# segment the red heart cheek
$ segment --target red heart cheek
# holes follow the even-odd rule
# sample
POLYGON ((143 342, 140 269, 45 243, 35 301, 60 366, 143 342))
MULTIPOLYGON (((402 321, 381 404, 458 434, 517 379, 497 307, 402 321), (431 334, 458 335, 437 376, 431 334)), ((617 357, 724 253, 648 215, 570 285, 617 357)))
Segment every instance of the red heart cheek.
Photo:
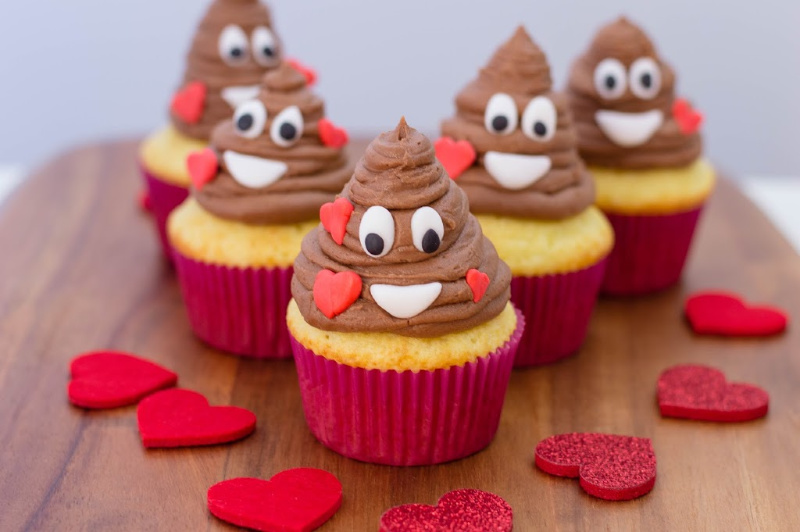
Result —
POLYGON ((476 269, 469 269, 466 275, 466 280, 473 293, 473 301, 476 303, 480 301, 484 295, 490 283, 489 275, 476 269))
POLYGON ((436 156, 448 174, 452 179, 456 179, 467 169, 473 164, 477 156, 473 146, 467 140, 462 140, 457 142, 448 137, 443 137, 434 142, 436 156))
POLYGON ((324 269, 317 274, 313 289, 313 296, 316 306, 327 318, 331 319, 348 309, 360 296, 362 288, 362 280, 355 272, 347 271, 337 273, 324 269))
POLYGON ((337 149, 344 147, 349 141, 348 133, 342 128, 336 127, 330 120, 322 118, 318 122, 318 130, 320 139, 324 145, 337 149))
POLYGON ((200 190, 217 175, 219 167, 219 163, 215 152, 210 148, 206 148, 200 151, 191 153, 187 159, 187 167, 189 174, 190 180, 196 189, 200 190))
POLYGON ((173 97, 170 108, 175 115, 188 124, 196 124, 201 120, 207 95, 207 88, 202 82, 196 81, 188 84, 177 92, 173 97))
POLYGON ((333 202, 329 202, 323 205, 320 209, 320 219, 323 226, 331 235, 332 238, 337 244, 342 245, 346 231, 346 227, 352 214, 354 207, 346 198, 338 198, 333 202))

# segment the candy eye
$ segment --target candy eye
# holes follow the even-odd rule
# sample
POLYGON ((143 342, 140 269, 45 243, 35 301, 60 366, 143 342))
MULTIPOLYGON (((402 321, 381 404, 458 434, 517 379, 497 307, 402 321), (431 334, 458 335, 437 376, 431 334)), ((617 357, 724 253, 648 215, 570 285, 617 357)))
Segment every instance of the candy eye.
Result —
POLYGON ((373 206, 368 209, 362 217, 359 229, 359 236, 362 247, 367 254, 376 258, 386 255, 392 247, 394 242, 395 230, 394 221, 392 215, 386 208, 379 206, 373 206))
POLYGON ((234 66, 240 65, 247 60, 249 43, 246 35, 243 29, 236 25, 232 24, 225 27, 219 36, 218 45, 218 50, 221 57, 227 64, 234 66))
POLYGON ((594 74, 594 82, 595 88, 600 96, 606 99, 616 99, 622 96, 626 89, 626 70, 623 64, 618 60, 611 58, 606 58, 599 63, 595 69, 594 74))
POLYGON ((253 138, 257 137, 263 133, 267 117, 267 112, 262 102, 258 100, 252 100, 238 106, 234 114, 233 121, 234 128, 237 134, 246 138, 253 138))
POLYGON ((557 123, 557 112, 555 106, 549 98, 543 96, 539 96, 531 100, 524 112, 522 118, 522 130, 524 134, 533 140, 542 142, 549 141, 555 134, 557 123))
POLYGON ((642 57, 633 62, 630 68, 630 81, 631 91, 638 97, 644 99, 652 99, 659 93, 661 86, 661 75, 659 66, 653 59, 646 57, 642 57))
POLYGON ((276 65, 279 61, 277 40, 271 30, 263 26, 259 26, 252 32, 252 40, 253 54, 256 61, 261 65, 267 67, 276 65))
POLYGON ((279 113, 273 121, 270 130, 270 136, 274 143, 282 147, 289 147, 296 143, 302 135, 304 130, 304 122, 302 114, 297 106, 290 106, 279 113))
POLYGON ((412 235, 414 246, 419 250, 425 253, 432 253, 438 250, 444 235, 444 227, 441 217, 437 211, 430 207, 426 206, 418 209, 413 215, 411 221, 412 235))
POLYGON ((492 134, 505 135, 512 133, 517 126, 518 120, 518 112, 513 99, 508 94, 502 93, 497 93, 492 96, 487 104, 484 119, 485 128, 492 134))

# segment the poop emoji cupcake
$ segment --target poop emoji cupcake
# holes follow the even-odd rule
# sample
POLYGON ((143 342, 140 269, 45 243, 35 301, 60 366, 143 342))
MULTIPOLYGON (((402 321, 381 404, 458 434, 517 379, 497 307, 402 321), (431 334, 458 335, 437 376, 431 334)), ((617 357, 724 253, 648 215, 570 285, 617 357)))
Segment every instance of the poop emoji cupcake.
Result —
POLYGON ((188 156, 188 165, 192 186, 192 196, 171 214, 168 223, 168 232, 179 277, 192 328, 201 339, 223 351, 257 357, 289 357, 291 353, 285 322, 285 312, 290 296, 291 265, 299 250, 302 237, 317 225, 320 206, 332 200, 353 173, 344 148, 347 135, 324 117, 324 102, 307 89, 305 76, 285 63, 264 76, 259 97, 238 106, 232 119, 221 122, 212 133, 211 146, 188 156))
POLYGON ((669 287, 679 280, 702 207, 713 188, 716 173, 702 155, 702 143, 699 133, 702 117, 686 100, 675 98, 676 79, 672 68, 660 58, 652 42, 640 28, 623 17, 599 30, 587 51, 573 63, 567 91, 575 119, 580 152, 596 181, 598 206, 607 214, 616 232, 616 245, 610 257, 602 289, 605 293, 623 295, 643 294, 669 287))
POLYGON ((322 207, 322 224, 305 237, 297 260, 287 316, 307 422, 313 434, 326 446, 346 456, 364 461, 395 465, 432 464, 461 458, 487 447, 496 431, 515 352, 523 327, 523 319, 509 303, 510 272, 469 212, 466 195, 447 177, 428 139, 401 120, 396 129, 381 135, 371 143, 347 185, 334 202, 322 207))
POLYGON ((516 366, 526 366, 551 362, 574 353, 584 341, 613 238, 610 226, 600 211, 594 207, 594 184, 578 155, 573 124, 565 96, 553 92, 549 66, 545 55, 521 26, 509 40, 498 49, 485 67, 456 97, 456 115, 442 123, 442 138, 436 142, 437 155, 457 184, 464 190, 484 232, 512 271, 511 300, 525 314, 527 326, 517 355, 516 366))

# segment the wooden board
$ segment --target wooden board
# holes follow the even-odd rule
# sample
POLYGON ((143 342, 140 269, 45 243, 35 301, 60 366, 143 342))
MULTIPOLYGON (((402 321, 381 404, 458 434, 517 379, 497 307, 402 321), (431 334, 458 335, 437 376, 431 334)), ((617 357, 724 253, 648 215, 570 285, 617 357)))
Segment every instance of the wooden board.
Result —
POLYGON ((286 468, 305 466, 324 468, 338 476, 344 487, 344 505, 322 531, 376 530, 380 514, 391 506, 414 502, 433 504, 447 490, 476 487, 502 495, 514 508, 515 530, 800 530, 797 495, 800 491, 800 327, 792 327, 783 337, 766 340, 730 340, 694 337, 681 317, 682 300, 689 291, 714 287, 738 290, 752 300, 773 302, 800 318, 800 259, 760 212, 728 182, 722 182, 705 215, 683 285, 654 296, 635 300, 602 300, 598 306, 587 343, 579 355, 558 365, 514 372, 496 441, 484 452, 454 463, 431 467, 402 468, 368 465, 341 457, 318 444, 305 427, 293 363, 244 360, 216 352, 197 341, 189 329, 174 275, 162 260, 149 219, 137 207, 138 180, 133 142, 81 148, 48 164, 0 209, 0 530, 230 530, 206 511, 205 492, 215 482, 238 476, 269 477, 286 468), (78 353, 102 348, 127 349, 177 370, 181 385, 204 393, 213 404, 234 404, 254 410, 260 422, 256 434, 237 444, 207 448, 145 451, 138 437, 134 407, 91 413, 69 406, 65 395, 69 360, 78 353), (658 479, 653 493, 633 502, 609 503, 585 495, 575 481, 550 477, 533 467, 533 448, 541 438, 571 431, 599 431, 652 437, 658 460, 658 479), (747 380, 765 387, 772 396, 771 410, 766 420, 728 425, 661 419, 654 399, 658 373, 674 363, 703 362, 723 369, 731 379, 747 380))

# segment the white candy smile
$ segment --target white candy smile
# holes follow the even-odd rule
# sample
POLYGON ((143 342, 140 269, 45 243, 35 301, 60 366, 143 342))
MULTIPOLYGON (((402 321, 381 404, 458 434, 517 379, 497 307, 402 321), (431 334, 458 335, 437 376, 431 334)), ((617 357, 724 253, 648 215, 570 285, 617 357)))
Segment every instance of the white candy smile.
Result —
POLYGON ((251 86, 231 86, 222 89, 221 94, 222 98, 234 109, 244 102, 254 99, 258 96, 260 89, 259 85, 253 85, 251 86))
POLYGON ((640 113, 626 113, 607 110, 598 110, 595 115, 595 119, 603 133, 615 143, 624 147, 631 147, 641 145, 648 141, 663 122, 663 113, 658 109, 640 113))
POLYGON ((417 315, 427 309, 438 297, 442 289, 441 282, 404 286, 384 284, 373 284, 370 288, 370 293, 377 304, 384 310, 395 318, 406 319, 417 315))
POLYGON ((270 185, 282 177, 286 172, 288 168, 286 164, 282 162, 243 154, 228 150, 223 153, 223 160, 228 171, 236 182, 243 186, 250 188, 261 188, 270 185))
POLYGON ((484 166, 489 174, 501 185, 507 189, 518 190, 528 187, 542 177, 550 170, 552 163, 550 157, 541 155, 537 156, 489 151, 484 155, 484 166))

